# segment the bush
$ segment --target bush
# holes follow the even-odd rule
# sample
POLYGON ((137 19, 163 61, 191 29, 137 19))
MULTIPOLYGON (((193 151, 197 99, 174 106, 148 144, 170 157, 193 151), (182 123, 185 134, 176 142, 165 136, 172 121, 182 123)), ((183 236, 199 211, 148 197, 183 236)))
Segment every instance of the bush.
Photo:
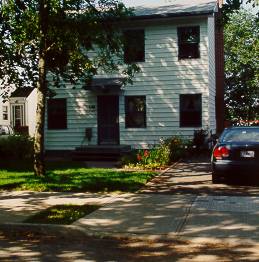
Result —
POLYGON ((33 139, 27 136, 19 135, 12 135, 8 137, 0 139, 0 159, 3 160, 13 160, 11 161, 20 160, 31 160, 33 157, 33 139))
POLYGON ((185 156, 191 144, 191 140, 186 140, 178 136, 173 137, 165 140, 161 139, 159 144, 149 149, 141 149, 137 151, 134 151, 130 157, 124 158, 123 163, 130 167, 134 167, 149 168, 154 169, 164 167, 181 158, 185 156))
POLYGON ((189 150, 192 146, 192 141, 188 139, 185 139, 180 136, 174 136, 171 138, 166 140, 167 145, 168 144, 170 151, 170 160, 171 162, 176 161, 186 156, 189 150))

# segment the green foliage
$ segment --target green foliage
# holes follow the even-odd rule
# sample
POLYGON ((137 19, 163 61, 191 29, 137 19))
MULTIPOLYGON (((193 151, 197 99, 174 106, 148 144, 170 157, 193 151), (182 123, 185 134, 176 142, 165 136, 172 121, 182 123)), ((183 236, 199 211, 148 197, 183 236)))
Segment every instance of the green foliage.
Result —
POLYGON ((111 169, 103 169, 79 167, 78 164, 58 164, 51 163, 51 167, 47 168, 47 175, 44 177, 35 177, 32 171, 12 171, 13 169, 0 170, 0 190, 21 190, 44 191, 76 192, 112 192, 116 191, 123 192, 134 192, 141 188, 149 180, 156 174, 152 172, 139 172, 119 171, 111 169))
POLYGON ((229 20, 229 15, 235 11, 240 9, 241 6, 243 1, 241 0, 226 0, 222 7, 222 21, 224 26, 229 20))
POLYGON ((241 8, 246 4, 248 4, 254 8, 258 7, 257 8, 257 15, 258 13, 258 8, 259 4, 258 0, 225 0, 223 5, 222 8, 222 19, 223 25, 226 25, 229 21, 229 16, 236 11, 237 11, 241 8))
POLYGON ((206 137, 208 136, 208 131, 203 129, 199 129, 201 130, 196 130, 194 131, 193 144, 198 150, 204 145, 206 137))
POLYGON ((97 205, 76 205, 68 204, 66 205, 59 205, 53 206, 32 216, 24 221, 26 223, 48 224, 71 224, 75 221, 93 212, 99 208, 101 207, 97 205))
POLYGON ((4 165, 6 161, 11 161, 13 162, 18 160, 23 161, 31 160, 33 156, 33 139, 27 136, 17 135, 13 135, 6 138, 4 138, 0 139, 0 167, 4 165))
POLYGON ((124 160, 124 164, 129 167, 145 168, 149 169, 153 169, 162 168, 170 164, 174 161, 176 161, 185 156, 189 149, 191 145, 191 141, 183 138, 179 136, 174 136, 165 140, 161 139, 159 144, 151 148, 152 149, 139 150, 133 153, 130 158, 124 160))
POLYGON ((33 87, 37 86, 39 75, 38 69, 40 52, 43 52, 42 56, 45 60, 47 69, 49 73, 49 84, 59 87, 65 82, 68 82, 75 86, 77 83, 84 84, 97 74, 99 69, 105 72, 119 72, 125 75, 125 81, 131 81, 131 78, 138 69, 135 64, 129 65, 124 65, 123 58, 123 39, 114 20, 126 20, 129 15, 132 15, 132 10, 127 8, 121 3, 115 0, 107 1, 98 1, 66 0, 65 2, 60 0, 50 0, 46 1, 47 9, 43 13, 44 17, 41 17, 41 5, 45 1, 31 0, 21 1, 11 0, 0 2, 0 30, 1 34, 0 43, 0 84, 7 94, 9 86, 14 84, 17 88, 29 86, 33 87), (97 54, 95 56, 91 55, 93 51, 97 54))
POLYGON ((167 140, 166 139, 166 144, 168 144, 170 152, 170 161, 176 161, 180 159, 181 158, 185 157, 189 150, 192 145, 192 141, 189 139, 184 138, 180 136, 173 136, 173 137, 167 140))
POLYGON ((254 120, 259 118, 259 21, 257 17, 249 12, 241 9, 241 10, 235 12, 229 16, 229 21, 225 27, 224 32, 225 46, 225 55, 226 89, 225 96, 227 115, 228 120, 239 122, 243 120, 254 120))

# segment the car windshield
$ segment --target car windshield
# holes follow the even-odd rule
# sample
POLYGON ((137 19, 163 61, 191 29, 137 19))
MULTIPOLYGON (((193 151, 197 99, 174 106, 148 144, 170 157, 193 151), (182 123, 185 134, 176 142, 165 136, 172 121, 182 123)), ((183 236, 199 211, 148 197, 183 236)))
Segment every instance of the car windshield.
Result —
POLYGON ((222 137, 221 140, 223 142, 259 142, 259 128, 250 128, 252 129, 246 128, 248 129, 231 129, 225 132, 222 137))

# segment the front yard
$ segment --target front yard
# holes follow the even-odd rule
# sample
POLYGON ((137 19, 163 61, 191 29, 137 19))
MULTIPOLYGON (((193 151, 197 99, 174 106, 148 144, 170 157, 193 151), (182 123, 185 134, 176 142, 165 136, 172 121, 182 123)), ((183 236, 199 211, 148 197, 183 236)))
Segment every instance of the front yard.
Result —
POLYGON ((83 166, 83 163, 77 163, 57 162, 47 164, 47 176, 43 178, 35 177, 32 171, 27 169, 22 171, 16 170, 12 168, 0 169, 0 190, 20 190, 43 191, 52 191, 75 192, 134 192, 141 188, 149 180, 155 175, 155 172, 131 171, 125 171, 113 169, 106 169, 88 168, 83 166))

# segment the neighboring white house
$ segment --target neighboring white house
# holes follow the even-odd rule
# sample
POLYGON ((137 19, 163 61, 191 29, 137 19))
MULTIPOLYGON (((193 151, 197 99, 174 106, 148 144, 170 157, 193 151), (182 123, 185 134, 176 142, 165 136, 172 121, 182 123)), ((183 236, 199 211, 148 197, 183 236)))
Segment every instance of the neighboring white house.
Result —
POLYGON ((133 85, 122 86, 121 80, 122 76, 99 75, 93 80, 91 85, 84 89, 80 86, 75 89, 69 86, 55 90, 57 94, 53 99, 48 100, 46 116, 45 145, 47 150, 72 150, 83 145, 129 145, 135 148, 146 148, 159 142, 159 138, 167 138, 175 135, 192 136, 194 131, 198 129, 209 129, 212 133, 216 133, 216 96, 219 102, 222 97, 222 83, 216 81, 221 78, 217 74, 222 71, 222 64, 216 62, 222 57, 222 47, 217 41, 216 19, 219 9, 216 0, 176 0, 172 1, 156 1, 158 5, 142 6, 135 8, 136 16, 123 28, 127 43, 125 47, 125 62, 136 62, 141 70, 134 79, 133 85))
POLYGON ((36 95, 37 93, 35 88, 19 88, 14 91, 10 96, 7 103, 9 107, 9 123, 16 131, 29 134, 30 136, 34 136, 36 121, 35 123, 36 115, 36 102, 37 100, 36 95))
POLYGON ((10 106, 8 101, 4 101, 2 97, 0 95, 0 125, 10 125, 10 106))

